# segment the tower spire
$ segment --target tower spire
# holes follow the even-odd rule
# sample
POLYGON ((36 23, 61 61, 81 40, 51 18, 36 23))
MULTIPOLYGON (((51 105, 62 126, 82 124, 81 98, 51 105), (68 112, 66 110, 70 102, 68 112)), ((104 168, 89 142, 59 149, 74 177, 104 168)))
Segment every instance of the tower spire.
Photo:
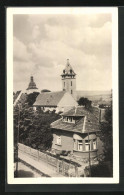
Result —
POLYGON ((39 91, 38 90, 37 86, 36 88, 36 82, 35 84, 34 80, 32 75, 30 78, 30 80, 27 90, 28 93, 35 92, 39 91))
POLYGON ((69 67, 69 59, 67 59, 67 64, 69 67))

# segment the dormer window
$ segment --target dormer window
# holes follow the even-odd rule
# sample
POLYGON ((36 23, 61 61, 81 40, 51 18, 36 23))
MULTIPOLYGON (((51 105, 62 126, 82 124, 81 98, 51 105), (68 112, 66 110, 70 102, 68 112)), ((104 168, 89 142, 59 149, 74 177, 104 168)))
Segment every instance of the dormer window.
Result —
POLYGON ((66 122, 71 123, 75 123, 75 119, 71 116, 65 117, 67 116, 63 116, 63 121, 66 122))

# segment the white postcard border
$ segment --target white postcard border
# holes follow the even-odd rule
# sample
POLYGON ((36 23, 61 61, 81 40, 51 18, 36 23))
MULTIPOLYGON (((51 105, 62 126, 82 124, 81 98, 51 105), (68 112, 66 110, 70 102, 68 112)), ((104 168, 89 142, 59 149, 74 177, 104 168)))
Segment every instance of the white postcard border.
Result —
POLYGON ((94 8, 88 7, 83 8, 75 7, 59 7, 53 8, 55 7, 29 8, 7 8, 7 22, 6 20, 7 28, 7 183, 10 184, 100 184, 119 183, 119 117, 118 108, 119 110, 118 101, 118 7, 98 7, 94 8), (14 165, 13 142, 13 15, 16 14, 87 14, 90 13, 112 13, 112 75, 113 97, 113 178, 57 178, 41 178, 14 178, 14 165))

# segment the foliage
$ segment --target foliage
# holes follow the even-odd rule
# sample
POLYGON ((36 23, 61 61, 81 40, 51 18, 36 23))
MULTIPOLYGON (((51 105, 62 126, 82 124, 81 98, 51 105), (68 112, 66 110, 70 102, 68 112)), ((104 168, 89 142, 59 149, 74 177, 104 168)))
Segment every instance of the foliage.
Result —
POLYGON ((44 112, 40 110, 35 112, 32 107, 31 107, 27 104, 23 104, 25 105, 21 105, 20 112, 18 107, 17 105, 14 109, 14 144, 16 147, 17 141, 17 137, 18 127, 19 125, 19 142, 23 143, 23 144, 27 145, 36 149, 47 150, 51 147, 52 143, 52 138, 53 140, 52 134, 50 128, 50 124, 54 121, 60 118, 61 117, 57 114, 53 112, 49 113, 49 112, 44 113, 44 112))
POLYGON ((78 100, 78 104, 81 106, 85 106, 86 109, 90 110, 92 108, 91 103, 92 105, 92 101, 91 101, 87 98, 82 97, 78 100))
POLYGON ((27 101, 29 106, 32 106, 36 100, 36 99, 39 94, 39 92, 34 92, 32 93, 27 95, 27 101))
POLYGON ((104 151, 105 161, 111 161, 112 163, 113 157, 113 139, 112 124, 112 104, 110 107, 106 108, 105 115, 105 120, 106 120, 105 122, 101 122, 100 125, 100 138, 103 142, 104 146, 104 151))
MULTIPOLYGON (((112 177, 112 168, 109 166, 111 166, 110 163, 107 163, 103 162, 101 163, 92 165, 91 168, 91 177, 112 177)), ((89 171, 89 167, 88 165, 85 169, 85 174, 86 172, 88 177, 89 171)))
POLYGON ((99 108, 106 108, 106 104, 101 104, 100 103, 99 108))

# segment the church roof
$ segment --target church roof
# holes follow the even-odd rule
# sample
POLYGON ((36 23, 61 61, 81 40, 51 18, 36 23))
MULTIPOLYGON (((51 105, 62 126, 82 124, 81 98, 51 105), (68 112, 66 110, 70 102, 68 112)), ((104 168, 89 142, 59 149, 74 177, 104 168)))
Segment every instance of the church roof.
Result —
POLYGON ((29 85, 27 89, 27 90, 32 89, 38 89, 36 86, 36 85, 33 79, 33 76, 31 76, 29 85))
POLYGON ((93 113, 87 111, 85 108, 81 107, 77 107, 77 110, 74 109, 76 108, 73 108, 67 112, 60 115, 69 116, 67 117, 71 116, 75 116, 74 117, 76 121, 75 123, 71 123, 63 121, 63 119, 62 118, 52 123, 51 124, 51 128, 53 129, 69 131, 74 132, 85 133, 90 132, 94 132, 99 131, 99 121, 98 116, 95 115, 93 111, 93 113), (86 121, 84 118, 86 115, 86 121))
POLYGON ((34 104, 32 105, 37 106, 57 106, 60 101, 66 92, 65 91, 62 91, 58 92, 45 92, 38 95, 34 104))
POLYGON ((64 68, 63 72, 61 76, 68 75, 69 75, 72 76, 70 75, 75 76, 76 75, 71 65, 70 64, 69 59, 67 59, 67 63, 65 69, 64 68))

